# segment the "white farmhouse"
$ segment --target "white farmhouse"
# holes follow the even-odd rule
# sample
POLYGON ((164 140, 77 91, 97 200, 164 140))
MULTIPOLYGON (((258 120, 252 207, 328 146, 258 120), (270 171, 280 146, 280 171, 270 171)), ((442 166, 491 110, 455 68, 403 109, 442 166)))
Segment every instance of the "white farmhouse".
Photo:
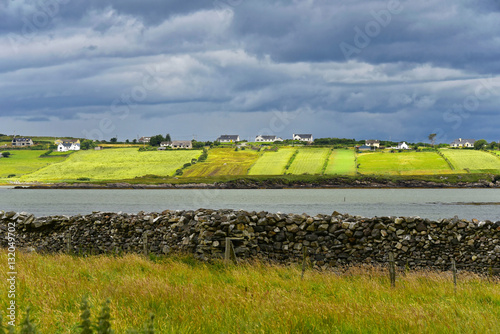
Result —
POLYGON ((72 139, 68 140, 58 140, 57 143, 58 141, 57 151, 59 152, 76 151, 80 150, 80 141, 76 139, 72 139))
POLYGON ((397 149, 403 149, 407 150, 410 149, 406 142, 401 142, 399 143, 398 144, 397 149))
POLYGON ((268 142, 283 141, 283 139, 274 135, 259 135, 255 137, 255 142, 268 142))
POLYGON ((293 140, 295 140, 307 142, 313 142, 313 135, 311 134, 293 134, 293 140))

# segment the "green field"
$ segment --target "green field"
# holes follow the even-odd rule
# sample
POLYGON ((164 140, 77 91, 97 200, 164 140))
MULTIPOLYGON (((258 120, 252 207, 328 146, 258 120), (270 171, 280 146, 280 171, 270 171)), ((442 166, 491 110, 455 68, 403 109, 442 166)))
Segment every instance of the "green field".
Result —
POLYGON ((234 148, 215 148, 208 151, 208 159, 204 162, 199 163, 185 170, 183 176, 186 177, 201 177, 212 176, 235 175, 247 175, 248 170, 257 160, 259 156, 258 152, 249 149, 236 151, 234 148))
POLYGON ((31 173, 39 169, 55 163, 64 161, 67 158, 63 157, 39 158, 40 155, 47 151, 31 150, 7 150, 12 154, 7 158, 0 158, 0 178, 5 178, 13 173, 18 177, 25 174, 31 173))
POLYGON ((296 150, 295 148, 281 148, 276 152, 268 151, 263 153, 256 162, 251 168, 248 174, 251 175, 280 175, 284 174, 286 165, 287 165, 290 159, 296 150))
POLYGON ((372 152, 368 153, 362 153, 358 154, 357 161, 359 165, 358 171, 362 174, 401 175, 422 175, 445 174, 457 172, 452 170, 444 159, 438 154, 434 152, 404 152, 400 153, 378 152, 372 152))
MULTIPOLYGON (((17 277, 16 302, 20 319, 26 308, 31 305, 31 318, 41 334, 81 333, 79 305, 83 296, 88 296, 91 307, 91 319, 96 319, 103 302, 109 298, 112 318, 111 324, 115 333, 126 333, 128 329, 141 329, 151 313, 154 314, 155 333, 404 333, 500 333, 500 291, 497 280, 461 272, 454 291, 451 274, 426 271, 410 271, 404 274, 398 273, 395 288, 391 288, 386 270, 371 267, 351 268, 345 272, 307 270, 302 280, 300 266, 283 266, 258 263, 224 266, 221 262, 203 263, 188 257, 156 258, 152 261, 138 255, 80 257, 64 255, 46 255, 18 252, 15 263, 22 269, 17 277)), ((0 298, 0 308, 5 322, 9 298, 0 298)), ((0 255, 5 259, 8 253, 2 249, 0 255)))
POLYGON ((500 159, 491 154, 487 152, 475 150, 461 149, 442 149, 441 152, 445 155, 455 168, 457 171, 467 169, 471 172, 496 171, 500 171, 500 159))
POLYGON ((312 175, 321 174, 327 158, 331 150, 328 148, 301 148, 290 166, 286 173, 299 175, 306 174, 310 174, 312 175))
POLYGON ((202 152, 198 150, 180 151, 154 151, 140 152, 136 149, 130 148, 122 148, 120 149, 112 149, 97 151, 92 150, 86 151, 79 151, 74 153, 62 163, 51 165, 36 172, 21 178, 22 181, 49 181, 76 180, 79 178, 88 178, 92 180, 118 180, 147 175, 172 176, 178 168, 182 168, 183 165, 198 157, 202 152))
POLYGON ((335 149, 330 155, 326 169, 324 173, 326 175, 332 175, 336 174, 345 175, 353 175, 356 173, 355 158, 355 150, 345 149, 335 149))

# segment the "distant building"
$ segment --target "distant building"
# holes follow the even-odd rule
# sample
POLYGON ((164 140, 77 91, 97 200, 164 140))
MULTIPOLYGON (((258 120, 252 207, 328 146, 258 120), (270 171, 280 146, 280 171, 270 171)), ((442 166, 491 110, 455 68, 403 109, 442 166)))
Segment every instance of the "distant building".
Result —
POLYGON ((376 148, 379 148, 380 146, 380 141, 378 140, 365 140, 365 145, 368 146, 376 148))
POLYGON ((279 137, 272 135, 259 135, 255 137, 255 142, 268 142, 283 141, 283 139, 279 137))
POLYGON ((407 150, 410 149, 406 142, 401 142, 399 143, 398 144, 397 149, 403 149, 407 150))
POLYGON ((62 139, 64 140, 59 140, 59 143, 57 147, 57 151, 59 152, 76 151, 80 150, 80 141, 77 139, 62 139))
POLYGON ((293 140, 295 140, 307 142, 313 142, 313 135, 311 134, 293 134, 293 140))
POLYGON ((98 146, 94 147, 94 150, 101 150, 104 148, 101 146, 98 146))
POLYGON ((356 148, 360 151, 373 151, 374 149, 374 147, 372 146, 363 145, 356 148))
POLYGON ((219 141, 221 143, 228 143, 239 142, 240 140, 240 139, 239 135, 222 135, 215 141, 219 141))
POLYGON ((450 146, 453 147, 474 147, 475 140, 473 139, 466 139, 458 138, 452 142, 450 146))
POLYGON ((141 143, 149 143, 151 139, 151 137, 142 137, 138 139, 138 142, 141 143))
POLYGON ((170 147, 174 149, 192 149, 192 141, 182 141, 176 140, 178 141, 166 142, 161 142, 160 144, 160 148, 163 148, 170 147))
POLYGON ((33 142, 31 138, 19 138, 13 137, 11 145, 14 146, 24 147, 27 146, 32 146, 33 144, 33 142))

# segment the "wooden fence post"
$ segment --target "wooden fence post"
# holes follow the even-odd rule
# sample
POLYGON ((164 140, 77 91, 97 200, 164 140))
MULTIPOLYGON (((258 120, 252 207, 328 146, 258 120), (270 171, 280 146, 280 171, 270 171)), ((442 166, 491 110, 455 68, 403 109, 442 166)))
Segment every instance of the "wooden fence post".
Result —
POLYGON ((147 257, 148 255, 148 238, 147 233, 144 233, 143 236, 143 255, 147 257))
POLYGON ((396 273, 395 264, 394 255, 391 251, 389 254, 389 271, 390 277, 391 287, 395 287, 396 277, 396 273))
POLYGON ((302 268, 301 279, 303 280, 306 267, 307 251, 307 246, 304 246, 303 249, 303 257, 302 268))
POLYGON ((456 294, 457 282, 457 272, 456 263, 454 258, 452 258, 451 260, 452 266, 453 280, 454 286, 454 290, 456 294))
POLYGON ((225 242, 225 260, 226 264, 230 262, 233 262, 235 265, 237 262, 233 244, 230 237, 226 237, 225 242))

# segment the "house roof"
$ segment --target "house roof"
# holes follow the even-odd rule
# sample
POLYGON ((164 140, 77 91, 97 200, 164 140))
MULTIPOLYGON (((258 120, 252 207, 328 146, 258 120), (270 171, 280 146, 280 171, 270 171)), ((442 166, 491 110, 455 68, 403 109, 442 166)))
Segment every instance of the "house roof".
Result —
POLYGON ((60 144, 59 145, 65 146, 63 147, 68 147, 68 148, 72 146, 72 143, 68 142, 63 142, 60 144))
POLYGON ((456 139, 450 144, 454 145, 452 144, 463 144, 467 142, 472 144, 476 141, 473 139, 466 139, 458 138, 460 139, 456 139))
POLYGON ((220 140, 234 140, 234 141, 238 139, 239 137, 239 135, 222 135, 217 139, 220 140))
POLYGON ((372 150, 372 147, 365 145, 361 145, 363 146, 359 146, 358 149, 361 149, 372 150))
POLYGON ((312 138, 312 134, 294 134, 294 137, 297 136, 301 138, 312 138))
POLYGON ((31 141, 31 138, 13 138, 13 140, 11 141, 16 142, 26 142, 31 141))
POLYGON ((278 138, 274 135, 259 135, 255 137, 261 137, 263 139, 267 139, 272 140, 270 139, 274 139, 278 138))
POLYGON ((368 144, 380 143, 380 140, 365 140, 365 143, 368 144))

